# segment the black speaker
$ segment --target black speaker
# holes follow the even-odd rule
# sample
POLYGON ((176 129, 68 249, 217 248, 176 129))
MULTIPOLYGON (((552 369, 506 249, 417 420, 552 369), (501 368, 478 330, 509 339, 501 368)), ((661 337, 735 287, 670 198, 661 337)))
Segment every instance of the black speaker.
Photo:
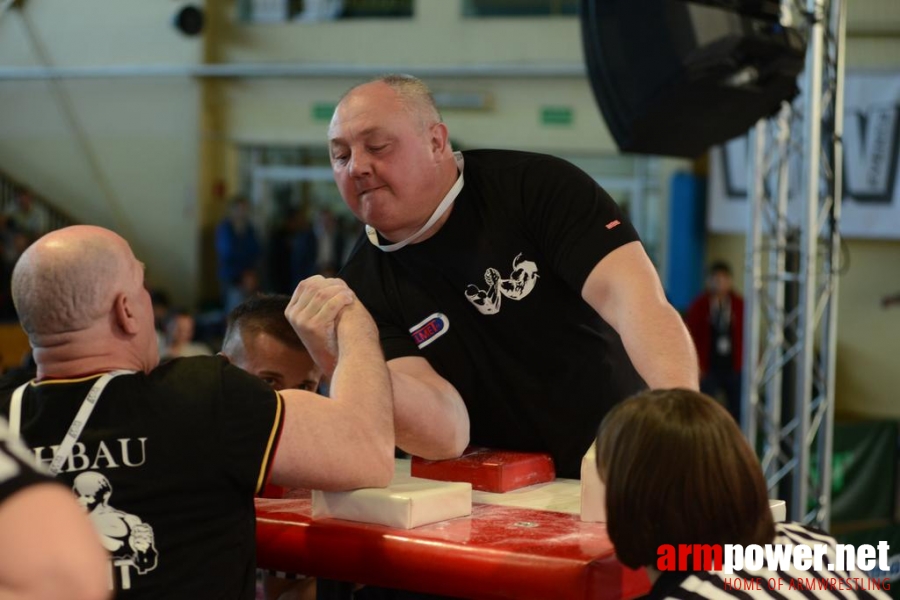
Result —
POLYGON ((582 0, 580 17, 584 52, 592 90, 610 131, 621 151, 693 158, 709 148, 746 132, 756 121, 777 111, 782 101, 791 99, 798 93, 797 78, 803 69, 806 43, 798 30, 779 23, 778 0, 582 0))
POLYGON ((172 19, 173 24, 178 31, 187 36, 193 36, 198 35, 202 31, 204 23, 204 14, 202 8, 192 4, 186 4, 178 8, 172 19))

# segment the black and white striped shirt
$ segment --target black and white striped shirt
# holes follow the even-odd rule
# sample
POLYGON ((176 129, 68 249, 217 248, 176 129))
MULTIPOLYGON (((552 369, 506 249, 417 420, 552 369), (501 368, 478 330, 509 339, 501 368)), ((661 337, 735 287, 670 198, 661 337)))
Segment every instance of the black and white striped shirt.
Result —
MULTIPOLYGON (((857 570, 799 570, 791 563, 787 570, 770 570, 765 562, 760 570, 736 570, 731 574, 714 571, 686 572, 665 572, 660 575, 647 597, 648 600, 674 599, 683 600, 694 600, 701 598, 728 600, 732 598, 775 598, 779 600, 800 600, 856 598, 864 600, 890 600, 889 594, 882 589, 880 584, 885 580, 870 580, 864 571, 857 570)), ((775 523, 776 535, 772 543, 776 545, 809 546, 824 544, 828 546, 825 564, 837 565, 836 539, 819 531, 808 528, 796 523, 775 523)))

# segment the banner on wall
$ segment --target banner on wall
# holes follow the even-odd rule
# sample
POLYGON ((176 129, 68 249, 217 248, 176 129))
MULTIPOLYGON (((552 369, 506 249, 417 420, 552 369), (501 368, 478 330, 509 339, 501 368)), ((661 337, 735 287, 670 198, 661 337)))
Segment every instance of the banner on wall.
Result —
MULTIPOLYGON (((840 230, 845 238, 900 239, 900 184, 897 173, 900 162, 900 72, 858 72, 845 74, 845 92, 843 197, 840 230)), ((747 203, 748 166, 750 157, 749 136, 743 136, 711 150, 710 161, 708 226, 710 231, 718 233, 745 233, 749 226, 750 215, 747 203)), ((801 204, 797 199, 801 189, 802 162, 800 152, 793 152, 789 185, 789 220, 798 224, 801 204)), ((770 190, 774 190, 774 179, 769 182, 770 190)), ((803 140, 798 134, 793 140, 803 140)))

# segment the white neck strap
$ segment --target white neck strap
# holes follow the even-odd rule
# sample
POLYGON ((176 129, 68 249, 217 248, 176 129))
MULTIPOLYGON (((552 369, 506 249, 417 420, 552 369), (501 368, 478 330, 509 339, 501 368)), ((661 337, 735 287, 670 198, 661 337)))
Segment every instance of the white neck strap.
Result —
POLYGON ((370 242, 384 252, 392 252, 398 250, 415 241, 431 228, 449 209, 462 189, 464 182, 463 172, 464 168, 464 160, 461 152, 454 152, 454 156, 459 171, 459 175, 456 181, 424 225, 418 230, 404 240, 392 244, 380 245, 377 231, 372 227, 368 225, 365 226, 366 233, 370 242))
MULTIPOLYGON (((73 422, 59 446, 49 467, 50 471, 54 476, 59 473, 64 463, 69 457, 75 445, 79 439, 86 423, 93 410, 96 403, 109 381, 120 375, 136 373, 135 371, 123 370, 116 370, 104 374, 98 378, 88 393, 77 413, 73 422)), ((24 391, 30 382, 18 387, 13 393, 10 405, 10 433, 12 438, 19 438, 21 426, 21 410, 24 391)))

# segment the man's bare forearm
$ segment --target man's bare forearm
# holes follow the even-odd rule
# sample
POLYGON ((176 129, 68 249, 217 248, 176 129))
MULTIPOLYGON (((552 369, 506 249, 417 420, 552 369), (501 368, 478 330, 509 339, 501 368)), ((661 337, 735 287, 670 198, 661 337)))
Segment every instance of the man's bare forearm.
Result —
POLYGON ((699 372, 695 347, 681 317, 667 300, 655 268, 639 242, 631 242, 616 249, 601 260, 590 273, 582 289, 582 298, 619 333, 630 360, 645 382, 652 388, 671 388, 680 387, 696 390, 699 386, 699 372))
POLYGON ((337 490, 388 485, 394 473, 394 447, 393 400, 390 377, 380 346, 377 328, 372 318, 345 283, 339 280, 314 276, 298 284, 284 315, 317 361, 323 358, 335 365, 331 386, 331 398, 300 390, 282 390, 285 403, 284 432, 273 462, 272 480, 281 485, 330 490, 337 490))
POLYGON ((444 459, 458 457, 469 443, 469 418, 464 403, 454 387, 438 376, 417 376, 415 363, 409 368, 409 361, 423 359, 398 359, 390 363, 391 380, 394 392, 395 429, 398 447, 411 454, 429 459, 444 459))
POLYGON ((668 305, 660 305, 644 312, 639 318, 628 319, 621 333, 622 339, 629 357, 637 370, 650 388, 672 388, 676 387, 699 390, 699 373, 695 347, 682 320, 674 308, 668 305))
POLYGON ((348 403, 355 423, 358 427, 360 440, 368 439, 374 455, 370 458, 379 462, 388 461, 393 471, 394 426, 393 421, 393 398, 391 380, 380 346, 377 329, 369 316, 358 302, 344 309, 337 323, 338 360, 331 383, 331 399, 348 403))

